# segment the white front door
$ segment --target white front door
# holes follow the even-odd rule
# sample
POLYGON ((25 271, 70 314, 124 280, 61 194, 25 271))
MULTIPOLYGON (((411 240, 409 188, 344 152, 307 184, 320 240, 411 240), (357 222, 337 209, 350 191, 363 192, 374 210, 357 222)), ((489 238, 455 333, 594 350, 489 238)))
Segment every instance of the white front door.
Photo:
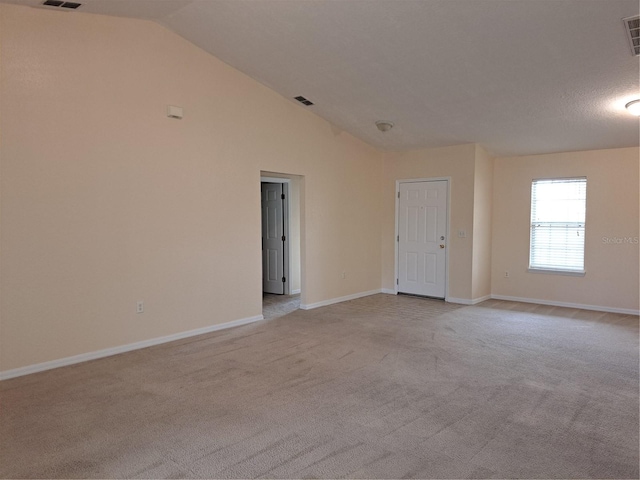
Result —
POLYGON ((283 184, 275 183, 261 183, 262 209, 262 244, 263 284, 263 292, 267 293, 284 294, 284 241, 283 196, 283 184))
POLYGON ((407 182, 400 183, 398 219, 398 292, 441 298, 445 297, 446 274, 447 220, 447 195, 448 181, 437 181, 407 182))

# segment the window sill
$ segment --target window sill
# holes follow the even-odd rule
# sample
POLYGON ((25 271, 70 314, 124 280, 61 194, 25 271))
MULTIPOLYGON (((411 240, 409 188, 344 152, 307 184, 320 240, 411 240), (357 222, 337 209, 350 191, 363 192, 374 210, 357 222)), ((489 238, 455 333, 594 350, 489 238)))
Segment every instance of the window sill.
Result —
POLYGON ((583 269, 582 271, 570 270, 553 269, 535 268, 529 267, 527 270, 528 273, 545 274, 549 274, 571 276, 584 277, 586 273, 583 269))

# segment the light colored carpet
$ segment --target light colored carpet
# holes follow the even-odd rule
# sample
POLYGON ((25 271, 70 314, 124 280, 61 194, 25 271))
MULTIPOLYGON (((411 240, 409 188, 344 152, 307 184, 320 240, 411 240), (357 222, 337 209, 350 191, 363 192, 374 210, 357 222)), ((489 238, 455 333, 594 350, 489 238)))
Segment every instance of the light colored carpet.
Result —
POLYGON ((419 298, 377 295, 309 311, 296 311, 284 317, 29 376, 0 382, 0 476, 17 478, 341 478, 638 478, 638 317, 492 301, 478 306, 464 307, 419 298))
POLYGON ((283 316, 293 312, 300 307, 300 294, 292 295, 279 295, 263 293, 263 314, 265 321, 283 316))

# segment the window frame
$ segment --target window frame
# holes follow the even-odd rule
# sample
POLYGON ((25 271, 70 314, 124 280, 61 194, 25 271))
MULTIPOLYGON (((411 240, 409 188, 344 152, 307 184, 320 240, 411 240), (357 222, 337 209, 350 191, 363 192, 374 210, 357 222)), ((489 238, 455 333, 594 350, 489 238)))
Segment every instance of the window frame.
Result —
MULTIPOLYGON (((583 277, 586 273, 586 235, 587 197, 586 193, 587 185, 587 176, 573 176, 570 177, 535 178, 531 180, 530 206, 529 217, 529 255, 527 272, 532 273, 552 274, 557 275, 576 276, 583 277), (582 269, 563 268, 562 266, 548 267, 536 266, 532 266, 532 262, 533 252, 532 248, 533 242, 534 222, 532 216, 534 209, 534 186, 536 182, 546 182, 576 181, 584 181, 585 194, 584 203, 584 222, 581 223, 584 230, 584 237, 582 247, 582 269)), ((549 222, 540 222, 544 224, 549 222)), ((571 224, 576 222, 567 222, 571 224)))

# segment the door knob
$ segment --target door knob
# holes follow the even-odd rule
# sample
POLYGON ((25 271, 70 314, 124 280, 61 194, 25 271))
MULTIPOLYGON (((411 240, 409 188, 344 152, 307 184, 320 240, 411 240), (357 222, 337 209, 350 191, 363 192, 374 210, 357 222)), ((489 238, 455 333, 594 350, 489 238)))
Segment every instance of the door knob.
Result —
POLYGON ((445 245, 444 244, 440 244, 440 248, 444 249, 445 247, 445 245))

